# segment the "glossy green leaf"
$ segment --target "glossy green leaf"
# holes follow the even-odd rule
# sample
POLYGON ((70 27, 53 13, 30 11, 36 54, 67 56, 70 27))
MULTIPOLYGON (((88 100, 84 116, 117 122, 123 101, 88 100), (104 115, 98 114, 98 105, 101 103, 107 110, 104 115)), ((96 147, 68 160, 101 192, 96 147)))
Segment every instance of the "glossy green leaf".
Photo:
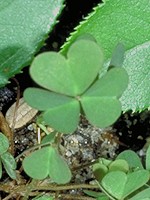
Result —
POLYGON ((49 175, 52 179, 55 182, 59 184, 64 184, 68 183, 71 179, 71 172, 66 162, 59 154, 57 149, 53 148, 51 148, 51 154, 49 168, 49 175))
POLYGON ((14 158, 9 152, 5 152, 5 153, 1 155, 1 159, 4 167, 8 175, 13 179, 17 179, 16 174, 16 170, 15 172, 16 168, 16 162, 14 158))
POLYGON ((59 94, 42 89, 36 88, 27 88, 24 93, 24 98, 27 103, 32 107, 37 109, 41 111, 43 111, 47 110, 51 108, 55 108, 59 106, 67 104, 71 102, 72 102, 73 99, 70 97, 69 97, 59 94))
POLYGON ((76 39, 76 41, 81 39, 84 40, 90 40, 94 42, 96 42, 96 40, 92 35, 88 33, 85 33, 81 35, 76 39))
POLYGON ((74 99, 75 100, 71 100, 73 101, 67 104, 55 107, 56 108, 48 109, 48 110, 44 112, 43 117, 44 121, 51 127, 55 129, 60 132, 65 133, 71 133, 75 131, 77 127, 79 122, 80 106, 78 101, 74 99))
POLYGON ((145 189, 140 192, 128 200, 150 200, 150 188, 146 188, 148 189, 145 189))
POLYGON ((49 147, 45 147, 45 148, 40 149, 32 153, 23 160, 23 167, 25 172, 31 177, 35 179, 43 179, 47 177, 49 172, 49 159, 50 149, 49 147))
POLYGON ((146 169, 149 170, 150 170, 150 146, 149 146, 146 153, 146 169))
POLYGON ((98 72, 102 66, 103 62, 103 57, 102 52, 99 46, 94 42, 90 40, 77 40, 70 48, 67 55, 67 59, 60 54, 55 52, 50 52, 41 54, 36 57, 33 62, 31 66, 30 71, 31 76, 35 82, 44 87, 55 92, 71 96, 75 96, 81 94, 87 89, 97 76, 98 72))
POLYGON ((64 184, 70 181, 71 177, 71 172, 67 164, 63 159, 58 153, 58 151, 54 148, 50 146, 49 147, 45 147, 36 151, 32 153, 24 159, 23 163, 23 167, 26 173, 31 177, 35 179, 45 179, 48 175, 55 182, 59 184, 64 184))
POLYGON ((150 36, 149 32, 150 28, 150 20, 149 16, 150 10, 150 2, 147 0, 134 0, 130 1, 122 0, 105 0, 104 3, 100 3, 94 10, 91 14, 88 15, 85 19, 79 26, 75 28, 75 32, 70 34, 72 35, 67 39, 67 42, 63 45, 62 50, 63 54, 67 51, 69 47, 76 38, 81 34, 88 33, 94 36, 96 40, 101 46, 104 51, 105 59, 110 58, 114 48, 119 42, 123 43, 127 50, 132 48, 149 40, 150 40, 150 36))
POLYGON ((92 124, 99 127, 103 128, 108 126, 114 123, 118 118, 121 114, 121 104, 118 99, 117 99, 114 97, 89 97, 83 96, 81 100, 81 103, 86 117, 89 121, 92 124))
POLYGON ((116 160, 117 159, 122 159, 126 160, 129 165, 130 168, 137 169, 143 169, 143 166, 139 157, 134 151, 130 150, 126 150, 122 152, 117 156, 116 160))
POLYGON ((1 1, 0 6, 0 31, 1 29, 0 38, 0 86, 6 84, 8 79, 17 73, 19 73, 23 67, 28 65, 31 61, 34 55, 44 43, 44 40, 47 38, 48 34, 56 23, 56 18, 60 13, 63 7, 64 0, 36 0, 28 1, 17 0, 13 1, 1 1))
POLYGON ((150 42, 146 42, 141 45, 137 46, 126 53, 126 54, 123 66, 126 69, 129 76, 129 83, 128 87, 125 91, 120 99, 120 100, 122 104, 122 108, 124 112, 129 110, 136 111, 141 111, 145 109, 146 108, 150 107, 150 57, 150 42))
POLYGON ((128 161, 126 161, 122 159, 117 159, 119 160, 116 160, 110 163, 109 167, 109 171, 122 171, 126 173, 129 171, 129 166, 127 162, 128 161))
POLYGON ((9 146, 9 142, 7 138, 4 134, 0 133, 0 155, 4 153, 8 150, 9 146))

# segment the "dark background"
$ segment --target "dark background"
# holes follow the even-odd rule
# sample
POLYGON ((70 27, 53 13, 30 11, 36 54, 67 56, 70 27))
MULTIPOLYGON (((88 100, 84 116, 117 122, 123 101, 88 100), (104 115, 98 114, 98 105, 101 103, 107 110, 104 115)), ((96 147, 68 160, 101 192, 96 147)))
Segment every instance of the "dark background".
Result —
POLYGON ((93 10, 92 8, 96 6, 97 4, 101 2, 101 0, 74 0, 76 1, 70 0, 66 0, 65 3, 66 6, 64 8, 61 15, 59 17, 59 23, 58 23, 50 34, 50 35, 46 42, 46 46, 40 50, 54 50, 58 51, 60 47, 65 41, 66 39, 74 29, 79 23, 79 22, 83 20, 85 16, 93 10))

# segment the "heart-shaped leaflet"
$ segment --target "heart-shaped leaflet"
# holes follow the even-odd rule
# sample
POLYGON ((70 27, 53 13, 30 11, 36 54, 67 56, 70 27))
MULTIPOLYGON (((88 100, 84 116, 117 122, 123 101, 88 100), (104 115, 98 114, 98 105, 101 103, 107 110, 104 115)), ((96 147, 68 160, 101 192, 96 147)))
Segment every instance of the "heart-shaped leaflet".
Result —
POLYGON ((53 52, 42 53, 35 58, 31 66, 30 71, 31 76, 35 82, 45 88, 55 92, 71 96, 76 96, 81 94, 89 87, 96 77, 103 64, 103 56, 102 52, 100 48, 96 42, 89 40, 80 39, 75 42, 69 49, 67 55, 67 59, 59 53, 53 52))

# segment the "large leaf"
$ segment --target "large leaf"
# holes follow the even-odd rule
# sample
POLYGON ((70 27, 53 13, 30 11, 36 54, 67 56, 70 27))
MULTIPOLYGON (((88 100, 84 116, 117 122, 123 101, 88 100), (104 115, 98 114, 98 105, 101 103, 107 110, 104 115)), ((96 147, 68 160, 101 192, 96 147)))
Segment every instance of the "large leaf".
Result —
MULTIPOLYGON (((124 112, 128 110, 137 111, 141 111, 145 109, 146 108, 150 107, 150 42, 146 42, 145 44, 139 45, 132 49, 128 51, 127 51, 123 65, 123 67, 127 70, 129 77, 129 83, 128 87, 125 91, 120 99, 120 100, 122 104, 122 108, 124 112)), ((150 31, 150 26, 149 29, 150 31)))
POLYGON ((93 82, 102 66, 103 62, 103 57, 102 52, 99 46, 94 41, 81 39, 75 42, 70 48, 67 55, 67 59, 60 54, 55 52, 50 52, 41 54, 35 58, 31 66, 30 71, 31 76, 35 82, 44 87, 55 92, 71 96, 81 95, 91 84, 93 82))
POLYGON ((64 0, 34 0, 30 1, 14 0, 10 0, 6 1, 0 0, 0 86, 6 84, 8 79, 17 73, 19 73, 21 69, 25 66, 30 63, 34 54, 43 44, 48 34, 56 23, 56 18, 62 9, 64 0))
POLYGON ((150 19, 149 15, 150 11, 150 0, 135 0, 131 1, 121 0, 105 0, 103 4, 99 4, 91 14, 78 26, 68 39, 62 48, 61 52, 65 54, 67 51, 71 43, 81 34, 86 33, 90 33, 95 37, 97 41, 102 47, 104 51, 105 59, 106 60, 111 58, 111 54, 114 48, 118 42, 122 42, 125 46, 126 50, 133 49, 127 52, 126 57, 124 64, 129 76, 130 83, 127 90, 124 94, 121 99, 122 105, 122 109, 124 112, 128 110, 138 111, 144 110, 144 108, 150 107, 150 81, 149 83, 150 75, 150 49, 149 44, 150 36, 149 32, 150 28, 150 19))
POLYGON ((130 49, 149 40, 150 38, 149 29, 150 31, 150 20, 149 16, 150 10, 150 0, 134 0, 130 1, 122 0, 102 0, 105 2, 102 4, 100 3, 94 10, 80 25, 75 28, 75 32, 71 33, 71 36, 67 40, 67 41, 62 48, 62 52, 66 52, 73 41, 80 35, 84 33, 89 33, 93 35, 98 43, 99 43, 104 51, 104 54, 106 59, 111 57, 111 54, 115 46, 120 42, 121 42, 125 45, 126 49, 130 49))

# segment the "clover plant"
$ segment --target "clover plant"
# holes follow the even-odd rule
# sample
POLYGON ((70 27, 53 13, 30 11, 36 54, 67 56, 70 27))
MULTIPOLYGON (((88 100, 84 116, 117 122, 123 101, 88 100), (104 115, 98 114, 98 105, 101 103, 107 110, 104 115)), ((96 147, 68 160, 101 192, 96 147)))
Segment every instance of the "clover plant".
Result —
POLYGON ((149 146, 146 155, 146 160, 145 169, 144 167, 136 153, 131 150, 127 150, 120 153, 114 161, 106 160, 108 159, 100 158, 99 161, 95 164, 93 166, 93 171, 94 173, 102 193, 85 190, 85 192, 87 195, 95 197, 97 200, 106 199, 110 199, 115 200, 113 199, 122 200, 126 199, 131 200, 149 200, 150 198, 150 189, 149 182, 150 172, 149 168, 150 164, 150 148, 149 146), (142 190, 139 189, 143 186, 142 190))
MULTIPOLYGON (((70 133, 75 131, 78 125, 81 114, 85 115, 89 122, 95 126, 102 127, 106 127, 114 123, 120 115, 121 111, 125 112, 129 110, 136 111, 141 111, 150 107, 150 81, 149 83, 150 44, 149 40, 150 20, 149 16, 150 10, 150 1, 144 0, 135 0, 129 1, 121 0, 105 0, 94 8, 93 12, 83 19, 83 20, 63 45, 59 53, 53 52, 48 52, 40 54, 33 59, 34 54, 44 45, 44 41, 57 22, 57 18, 64 6, 64 0, 34 0, 32 1, 11 0, 0 2, 0 26, 2 30, 0 40, 0 87, 6 84, 9 78, 22 71, 20 70, 29 64, 33 61, 30 68, 30 74, 32 78, 41 88, 29 88, 24 92, 24 97, 28 104, 42 112, 41 119, 47 124, 56 130, 52 135, 48 135, 43 140, 39 149, 26 156, 23 162, 23 166, 24 170, 31 178, 41 180, 41 179, 50 178, 52 182, 59 184, 69 183, 72 177, 70 169, 66 162, 59 153, 57 144, 55 138, 57 134, 56 131, 63 133, 70 133)), ((145 166, 144 167, 136 153, 130 150, 120 153, 114 161, 101 158, 93 165, 93 170, 100 192, 85 190, 86 194, 93 197, 97 200, 150 200, 150 189, 149 185, 150 169, 150 146, 146 154, 145 166)), ((0 179, 2 176, 2 167, 4 167, 9 176, 13 179, 17 179, 16 174, 16 162, 13 156, 9 152, 9 143, 7 138, 0 132, 0 179)), ((33 199, 48 200, 55 199, 51 196, 44 195, 40 195, 33 199)), ((17 194, 21 195, 25 192, 18 186, 17 194)), ((44 131, 44 128, 42 123, 40 125, 44 131)), ((35 191, 32 184, 31 190, 35 191)))
POLYGON ((70 133, 76 130, 79 120, 80 113, 84 114, 91 124, 101 127, 106 127, 115 122, 121 113, 121 104, 118 99, 126 88, 128 83, 128 76, 125 70, 120 67, 113 67, 98 80, 98 73, 102 70, 103 62, 103 54, 101 49, 97 43, 90 38, 82 36, 72 44, 67 53, 67 56, 65 57, 59 53, 53 52, 48 52, 38 55, 33 61, 30 68, 30 73, 33 80, 46 89, 36 88, 27 88, 24 93, 24 99, 29 105, 43 112, 43 118, 46 123, 56 130, 63 133, 70 133))
MULTIPOLYGON (((89 121, 95 125, 102 127, 108 126, 118 118, 121 112, 121 105, 118 99, 126 88, 128 83, 128 76, 125 70, 119 66, 121 66, 123 62, 124 50, 123 44, 119 44, 114 51, 110 65, 110 69, 98 80, 98 72, 102 69, 103 61, 103 55, 102 50, 91 35, 82 35, 69 49, 66 57, 62 56, 60 53, 52 52, 43 53, 37 56, 33 61, 30 68, 30 74, 34 81, 35 81, 46 89, 34 88, 27 88, 24 93, 24 98, 28 103, 28 104, 41 111, 44 111, 42 115, 45 122, 56 130, 62 133, 69 133, 76 130, 79 120, 79 116, 81 112, 85 114, 89 121), (60 74, 60 76, 56 76, 56 74, 60 74)), ((48 140, 51 141, 51 145, 38 150, 32 153, 24 159, 23 166, 26 173, 31 177, 35 179, 43 179, 49 176, 53 181, 60 184, 69 182, 71 178, 71 173, 66 163, 58 153, 54 139, 50 139, 48 134, 48 140), (63 175, 61 172, 63 169, 63 175)), ((38 121, 38 125, 42 121, 41 115, 38 121)))

